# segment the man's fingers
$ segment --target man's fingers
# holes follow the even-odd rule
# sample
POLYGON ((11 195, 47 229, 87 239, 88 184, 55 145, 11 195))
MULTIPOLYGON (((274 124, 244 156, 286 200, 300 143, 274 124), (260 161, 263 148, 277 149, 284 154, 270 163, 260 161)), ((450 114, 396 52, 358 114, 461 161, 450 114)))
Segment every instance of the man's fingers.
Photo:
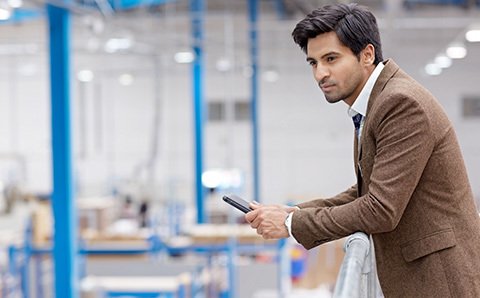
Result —
POLYGON ((252 223, 257 217, 258 215, 258 211, 254 210, 250 211, 245 214, 245 219, 248 223, 252 223))
POLYGON ((260 208, 262 205, 259 203, 255 201, 253 201, 249 203, 249 207, 253 209, 254 210, 260 208))

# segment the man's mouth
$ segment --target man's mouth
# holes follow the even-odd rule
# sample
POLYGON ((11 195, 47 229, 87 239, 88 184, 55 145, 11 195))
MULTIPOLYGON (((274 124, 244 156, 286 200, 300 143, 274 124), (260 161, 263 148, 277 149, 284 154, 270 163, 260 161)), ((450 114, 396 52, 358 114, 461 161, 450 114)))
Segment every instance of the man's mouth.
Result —
POLYGON ((324 83, 326 84, 320 84, 320 86, 321 90, 325 92, 326 91, 328 91, 333 88, 334 84, 330 84, 324 83))

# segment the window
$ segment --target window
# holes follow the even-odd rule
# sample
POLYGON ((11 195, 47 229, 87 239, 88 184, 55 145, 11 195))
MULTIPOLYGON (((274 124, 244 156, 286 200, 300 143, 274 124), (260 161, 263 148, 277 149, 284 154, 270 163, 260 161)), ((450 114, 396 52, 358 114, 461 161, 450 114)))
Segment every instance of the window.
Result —
POLYGON ((239 101, 234 103, 234 117, 235 121, 246 121, 250 120, 250 113, 251 115, 250 108, 250 102, 244 101, 239 101))
POLYGON ((478 95, 477 97, 473 96, 466 96, 468 97, 464 97, 462 102, 463 108, 463 117, 466 118, 480 118, 480 98, 478 95))
MULTIPOLYGON (((212 100, 208 102, 208 122, 217 122, 226 121, 227 116, 226 109, 226 103, 223 101, 212 100)), ((234 109, 233 113, 234 121, 242 122, 243 121, 249 121, 251 116, 250 107, 250 102, 243 100, 239 100, 234 102, 234 109)))
POLYGON ((208 105, 208 121, 213 122, 215 122, 224 121, 226 117, 225 116, 225 106, 224 102, 209 102, 208 105))

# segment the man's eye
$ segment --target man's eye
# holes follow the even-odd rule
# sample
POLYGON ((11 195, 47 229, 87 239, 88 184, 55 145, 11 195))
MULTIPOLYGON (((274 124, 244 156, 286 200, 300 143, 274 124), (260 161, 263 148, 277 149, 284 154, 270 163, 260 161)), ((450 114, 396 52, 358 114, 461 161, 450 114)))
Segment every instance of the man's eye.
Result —
POLYGON ((316 61, 311 60, 310 62, 309 60, 309 65, 311 66, 315 66, 316 65, 316 61))
POLYGON ((327 62, 332 62, 337 58, 332 56, 330 57, 328 57, 326 58, 327 62))

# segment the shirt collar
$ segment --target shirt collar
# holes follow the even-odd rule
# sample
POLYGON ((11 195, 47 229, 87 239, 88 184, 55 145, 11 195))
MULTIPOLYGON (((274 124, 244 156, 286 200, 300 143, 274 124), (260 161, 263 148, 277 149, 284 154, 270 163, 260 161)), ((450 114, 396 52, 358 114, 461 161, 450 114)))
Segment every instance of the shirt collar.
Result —
POLYGON ((351 107, 349 107, 348 112, 349 116, 352 117, 359 113, 365 117, 366 115, 369 98, 373 89, 374 85, 378 78, 381 72, 385 66, 383 62, 380 62, 376 67, 368 79, 366 83, 358 96, 351 107))

